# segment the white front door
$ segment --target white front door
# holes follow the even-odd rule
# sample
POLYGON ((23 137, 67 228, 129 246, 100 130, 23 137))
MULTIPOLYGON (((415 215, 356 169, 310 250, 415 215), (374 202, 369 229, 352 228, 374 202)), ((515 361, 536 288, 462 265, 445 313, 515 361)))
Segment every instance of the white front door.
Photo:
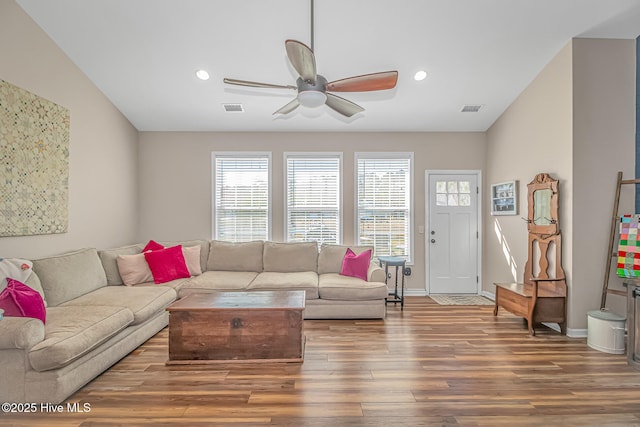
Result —
POLYGON ((479 234, 478 225, 478 172, 434 172, 426 171, 426 181, 428 207, 427 212, 426 244, 428 279, 427 290, 428 294, 479 294, 478 259, 479 234))

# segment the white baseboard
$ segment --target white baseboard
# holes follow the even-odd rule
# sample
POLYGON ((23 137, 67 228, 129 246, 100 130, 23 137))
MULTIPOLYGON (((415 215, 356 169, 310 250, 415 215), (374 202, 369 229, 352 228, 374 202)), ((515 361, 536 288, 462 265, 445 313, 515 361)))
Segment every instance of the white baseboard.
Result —
POLYGON ((495 294, 488 291, 483 291, 482 290, 481 295, 495 302, 495 294))
POLYGON ((588 335, 588 330, 586 329, 575 329, 567 328, 567 336, 573 338, 586 338, 588 335))

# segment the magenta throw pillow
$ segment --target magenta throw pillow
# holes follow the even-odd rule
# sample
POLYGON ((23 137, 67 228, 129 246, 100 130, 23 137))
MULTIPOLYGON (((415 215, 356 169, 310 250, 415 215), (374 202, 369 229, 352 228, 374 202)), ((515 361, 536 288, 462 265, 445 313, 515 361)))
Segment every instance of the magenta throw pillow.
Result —
POLYGON ((142 252, 153 251, 160 250, 165 248, 164 246, 158 243, 153 240, 149 240, 149 241, 145 247, 143 248, 142 252))
POLYGON ((349 276, 359 278, 366 281, 372 253, 370 249, 357 255, 348 247, 342 262, 341 275, 349 276))
POLYGON ((42 296, 36 291, 28 286, 14 279, 7 277, 7 286, 0 294, 0 306, 4 311, 4 316, 21 317, 29 317, 38 319, 45 323, 46 317, 46 310, 42 296))
POLYGON ((157 284, 163 283, 180 278, 189 278, 190 274, 187 268, 181 245, 177 245, 172 247, 150 251, 144 253, 145 258, 153 275, 154 281, 157 284))

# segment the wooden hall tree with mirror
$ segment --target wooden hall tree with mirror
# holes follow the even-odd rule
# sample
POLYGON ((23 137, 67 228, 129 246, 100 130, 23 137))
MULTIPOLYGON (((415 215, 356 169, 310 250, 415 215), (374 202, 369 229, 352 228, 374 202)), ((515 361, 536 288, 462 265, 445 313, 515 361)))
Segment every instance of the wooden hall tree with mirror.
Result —
POLYGON ((562 250, 558 214, 558 181, 545 173, 539 173, 528 185, 528 255, 522 283, 496 283, 494 316, 497 316, 499 306, 516 315, 521 316, 526 320, 530 335, 535 335, 534 325, 546 322, 557 323, 564 335, 566 331, 566 306, 567 288, 565 275, 562 265, 562 250))

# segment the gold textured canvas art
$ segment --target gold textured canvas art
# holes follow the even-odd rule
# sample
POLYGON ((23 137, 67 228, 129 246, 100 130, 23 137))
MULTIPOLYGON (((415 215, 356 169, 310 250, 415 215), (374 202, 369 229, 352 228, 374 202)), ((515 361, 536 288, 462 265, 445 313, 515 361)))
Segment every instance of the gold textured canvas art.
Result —
POLYGON ((69 130, 70 116, 67 109, 0 79, 0 237, 62 233, 67 232, 68 225, 69 130))

